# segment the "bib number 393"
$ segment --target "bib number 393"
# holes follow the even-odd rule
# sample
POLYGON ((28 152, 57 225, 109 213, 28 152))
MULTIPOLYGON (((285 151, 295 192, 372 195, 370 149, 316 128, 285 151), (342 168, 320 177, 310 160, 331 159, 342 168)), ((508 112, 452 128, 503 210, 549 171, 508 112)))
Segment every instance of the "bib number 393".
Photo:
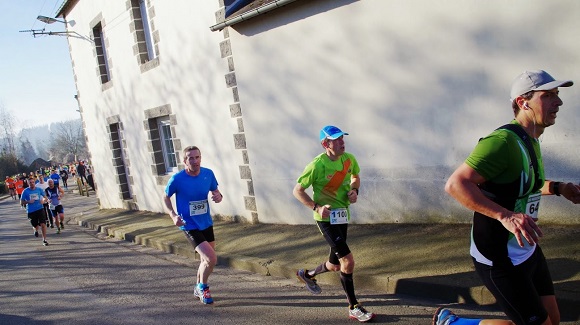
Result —
POLYGON ((339 208, 337 209, 332 209, 330 213, 330 223, 333 224, 344 224, 348 223, 348 212, 346 208, 339 208))
POLYGON ((189 204, 189 208, 190 216, 199 215, 207 213, 207 209, 208 201, 206 200, 202 200, 198 201, 190 201, 189 204))
POLYGON ((526 212, 524 212, 535 220, 539 219, 538 218, 538 213, 540 205, 541 193, 536 193, 538 194, 533 194, 528 197, 526 205, 526 212))

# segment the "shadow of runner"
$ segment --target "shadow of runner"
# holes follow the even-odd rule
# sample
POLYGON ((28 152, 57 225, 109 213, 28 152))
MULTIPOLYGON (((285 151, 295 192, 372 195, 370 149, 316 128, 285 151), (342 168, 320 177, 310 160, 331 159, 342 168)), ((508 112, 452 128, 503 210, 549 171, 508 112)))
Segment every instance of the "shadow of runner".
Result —
POLYGON ((52 325, 56 322, 48 321, 36 320, 32 318, 21 316, 15 315, 1 314, 0 312, 0 323, 4 325, 19 325, 23 324, 38 325, 52 325))
MULTIPOLYGON (((462 303, 485 306, 493 306, 499 310, 499 306, 495 305, 495 299, 487 289, 483 286, 481 281, 475 272, 466 272, 453 274, 402 279, 398 280, 395 293, 404 295, 419 296, 451 303, 462 303)), ((558 301, 561 317, 561 321, 578 321, 580 314, 577 304, 577 300, 574 296, 580 288, 580 281, 574 280, 554 283, 555 293, 558 301)), ((559 259, 555 261, 547 261, 554 273, 560 273, 556 270, 567 269, 571 267, 561 268, 554 267, 554 264, 569 263, 579 264, 573 260, 559 259)), ((563 278, 554 276, 554 280, 563 278)))

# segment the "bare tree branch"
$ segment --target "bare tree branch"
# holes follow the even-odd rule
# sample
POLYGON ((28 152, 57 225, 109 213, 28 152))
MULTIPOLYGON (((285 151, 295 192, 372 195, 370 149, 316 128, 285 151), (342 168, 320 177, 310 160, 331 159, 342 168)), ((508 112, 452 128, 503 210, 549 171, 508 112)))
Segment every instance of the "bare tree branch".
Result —
POLYGON ((51 160, 54 160, 58 162, 68 162, 72 159, 77 161, 77 157, 86 153, 86 145, 83 133, 81 120, 72 120, 54 124, 51 133, 51 141, 50 150, 51 160))
POLYGON ((2 152, 9 155, 16 157, 16 150, 14 142, 15 138, 15 134, 14 127, 15 123, 14 118, 10 112, 6 109, 2 103, 0 103, 0 125, 4 131, 3 134, 3 139, 2 152))

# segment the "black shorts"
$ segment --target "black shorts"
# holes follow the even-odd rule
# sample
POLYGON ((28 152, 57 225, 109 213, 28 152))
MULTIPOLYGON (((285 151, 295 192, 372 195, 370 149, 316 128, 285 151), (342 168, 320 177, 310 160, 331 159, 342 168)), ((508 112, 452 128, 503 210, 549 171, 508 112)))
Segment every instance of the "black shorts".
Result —
POLYGON ((40 209, 35 211, 28 213, 28 219, 29 219, 32 226, 35 227, 39 226, 41 224, 45 224, 46 217, 43 209, 40 209))
POLYGON ((210 226, 210 227, 203 230, 184 230, 185 235, 186 237, 193 246, 195 248, 202 243, 206 241, 210 243, 215 241, 214 231, 213 230, 213 226, 210 226))
POLYGON ((53 216, 56 216, 58 214, 64 213, 64 209, 62 205, 57 205, 57 207, 56 205, 52 211, 51 209, 53 216))
POLYGON ((330 247, 329 262, 334 265, 340 265, 339 259, 344 257, 351 253, 351 252, 346 242, 347 238, 348 224, 332 224, 329 222, 317 221, 317 224, 320 230, 330 247))
POLYGON ((518 325, 538 325, 543 323, 547 319, 548 315, 543 305, 540 297, 554 295, 554 290, 553 283, 546 260, 540 247, 538 245, 535 251, 531 257, 523 263, 516 266, 511 265, 503 266, 489 266, 477 262, 473 260, 476 271, 486 287, 495 297, 498 304, 509 318, 518 325))

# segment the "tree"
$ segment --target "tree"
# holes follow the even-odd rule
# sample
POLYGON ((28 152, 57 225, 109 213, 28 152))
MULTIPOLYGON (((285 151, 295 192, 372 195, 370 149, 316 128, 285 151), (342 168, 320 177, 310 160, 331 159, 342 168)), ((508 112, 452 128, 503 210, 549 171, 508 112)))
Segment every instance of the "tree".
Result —
POLYGON ((4 105, 0 102, 0 126, 4 131, 2 135, 3 137, 2 149, 2 153, 16 157, 16 150, 14 142, 15 137, 15 133, 14 129, 15 123, 14 119, 11 113, 5 109, 4 105))
POLYGON ((22 161, 18 159, 16 150, 15 141, 16 136, 15 133, 15 120, 11 113, 7 110, 0 101, 0 128, 2 133, 0 135, 1 146, 0 153, 0 176, 12 176, 24 172, 28 172, 28 168, 22 161))
POLYGON ((33 162, 37 157, 36 151, 27 137, 24 136, 20 138, 21 148, 20 152, 20 156, 24 163, 29 164, 33 162))
POLYGON ((15 155, 2 153, 0 156, 0 175, 3 181, 5 176, 12 176, 24 172, 28 171, 27 167, 19 160, 17 158, 15 155))
POLYGON ((37 139, 35 143, 35 148, 39 158, 41 158, 45 160, 49 160, 50 159, 50 155, 48 151, 48 146, 50 142, 46 140, 41 140, 37 139))
POLYGON ((48 125, 43 125, 39 126, 34 126, 21 129, 19 133, 19 138, 25 137, 28 139, 34 148, 38 158, 43 158, 45 161, 50 159, 48 151, 49 150, 51 133, 48 125))
POLYGON ((51 128, 51 139, 50 152, 52 161, 65 163, 73 161, 76 161, 79 156, 86 156, 86 145, 82 127, 82 123, 80 119, 77 119, 54 124, 51 128))

